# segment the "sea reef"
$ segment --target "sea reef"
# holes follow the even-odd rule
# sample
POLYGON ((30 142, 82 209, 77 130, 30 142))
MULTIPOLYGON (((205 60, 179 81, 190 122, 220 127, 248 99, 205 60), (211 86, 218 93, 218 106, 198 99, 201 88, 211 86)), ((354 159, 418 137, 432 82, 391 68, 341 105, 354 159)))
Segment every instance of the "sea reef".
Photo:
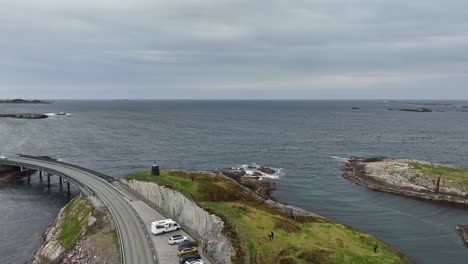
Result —
POLYGON ((268 178, 270 177, 277 178, 281 172, 280 169, 273 168, 264 166, 260 166, 255 164, 246 165, 235 167, 219 169, 212 171, 212 173, 228 177, 236 181, 243 186, 253 191, 258 195, 265 199, 272 199, 272 193, 276 188, 276 184, 271 181, 264 181, 263 178, 268 178))
POLYGON ((44 264, 61 263, 66 264, 71 263, 86 264, 110 263, 108 264, 120 263, 120 258, 117 237, 113 226, 104 206, 97 200, 91 197, 88 199, 81 196, 77 196, 61 209, 54 223, 44 232, 42 245, 35 254, 32 259, 32 264, 44 264))
POLYGON ((13 99, 9 100, 0 100, 0 104, 50 104, 51 102, 39 100, 34 100, 16 99, 13 99))
POLYGON ((468 187, 465 183, 465 179, 468 179, 468 170, 453 167, 445 165, 416 160, 406 159, 376 158, 352 158, 343 167, 343 176, 348 179, 358 184, 369 188, 375 190, 428 200, 437 201, 448 202, 457 204, 468 205, 468 187))
POLYGON ((48 116, 43 114, 33 113, 20 113, 16 114, 0 114, 0 117, 5 117, 21 119, 44 119, 48 118, 48 116))

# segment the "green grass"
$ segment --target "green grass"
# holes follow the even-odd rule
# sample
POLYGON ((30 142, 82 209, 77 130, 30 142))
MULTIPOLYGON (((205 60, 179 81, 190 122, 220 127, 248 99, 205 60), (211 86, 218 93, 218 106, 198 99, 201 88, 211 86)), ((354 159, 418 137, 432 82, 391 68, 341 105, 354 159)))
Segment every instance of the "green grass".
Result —
POLYGON ((441 177, 441 179, 447 180, 451 180, 459 184, 464 188, 468 188, 468 169, 442 165, 436 164, 434 165, 415 162, 410 162, 409 165, 412 169, 414 169, 423 174, 430 177, 437 178, 441 177))
POLYGON ((403 255, 394 250, 384 243, 373 237, 346 226, 324 219, 310 216, 299 219, 291 219, 286 215, 261 203, 259 203, 236 182, 226 178, 205 173, 174 171, 162 171, 160 176, 156 177, 150 176, 150 172, 142 172, 129 175, 127 179, 151 182, 176 190, 195 202, 204 209, 221 217, 225 223, 224 233, 231 241, 236 249, 236 255, 233 259, 233 263, 246 263, 246 259, 251 263, 280 263, 284 264, 303 263, 318 263, 322 264, 333 263, 358 263, 362 264, 379 263, 392 264, 409 262, 403 255), (275 238, 272 242, 268 236, 272 230, 275 234, 275 238), (373 249, 374 244, 378 244, 378 252, 374 254, 373 249))
POLYGON ((85 231, 87 227, 87 217, 92 213, 92 207, 90 203, 86 200, 80 196, 77 196, 68 203, 64 210, 64 215, 62 223, 59 227, 61 231, 59 238, 59 243, 63 248, 68 249, 79 239, 83 231, 85 231))

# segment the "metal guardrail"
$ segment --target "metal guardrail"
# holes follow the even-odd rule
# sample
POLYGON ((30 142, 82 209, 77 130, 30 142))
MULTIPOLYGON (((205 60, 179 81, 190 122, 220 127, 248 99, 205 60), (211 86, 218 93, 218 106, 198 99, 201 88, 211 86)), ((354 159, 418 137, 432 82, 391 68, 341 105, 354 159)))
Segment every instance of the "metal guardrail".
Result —
POLYGON ((59 161, 49 157, 37 156, 22 154, 18 154, 18 157, 21 157, 43 161, 50 162, 66 166, 71 167, 90 173, 103 179, 110 183, 116 181, 116 179, 112 177, 86 168, 71 164, 59 161))
POLYGON ((23 167, 40 171, 44 171, 57 176, 63 177, 77 186, 87 195, 93 196, 95 195, 94 191, 93 191, 79 181, 67 175, 57 171, 39 166, 32 165, 14 161, 8 160, 0 160, 0 164, 15 166, 19 167, 23 167))

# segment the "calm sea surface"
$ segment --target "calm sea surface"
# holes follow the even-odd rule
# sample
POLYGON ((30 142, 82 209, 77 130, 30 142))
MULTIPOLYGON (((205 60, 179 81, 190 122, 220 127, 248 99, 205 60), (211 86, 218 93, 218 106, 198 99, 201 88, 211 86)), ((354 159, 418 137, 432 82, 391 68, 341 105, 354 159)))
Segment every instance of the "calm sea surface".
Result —
MULTIPOLYGON (((48 105, 12 105, 0 104, 0 113, 35 112, 41 113, 68 112, 71 116, 53 116, 45 120, 0 119, 0 153, 10 155, 21 152, 40 155, 49 155, 117 177, 136 171, 148 169, 155 160, 164 168, 174 168, 206 170, 254 162, 283 169, 285 175, 277 180, 276 198, 284 202, 306 208, 374 235, 401 250, 418 263, 468 263, 468 250, 454 230, 457 224, 468 223, 468 209, 449 207, 368 190, 351 183, 341 177, 339 157, 362 156, 390 156, 414 158, 468 167, 468 112, 459 112, 468 102, 436 102, 450 105, 423 106, 436 109, 434 113, 416 113, 385 110, 390 107, 418 107, 407 102, 365 101, 59 101, 48 105), (359 106, 361 110, 350 110, 359 106)), ((35 177, 29 185, 25 180, 0 185, 0 263, 23 263, 28 260, 40 244, 41 234, 52 222, 59 210, 69 199, 55 181, 50 190, 35 177)))

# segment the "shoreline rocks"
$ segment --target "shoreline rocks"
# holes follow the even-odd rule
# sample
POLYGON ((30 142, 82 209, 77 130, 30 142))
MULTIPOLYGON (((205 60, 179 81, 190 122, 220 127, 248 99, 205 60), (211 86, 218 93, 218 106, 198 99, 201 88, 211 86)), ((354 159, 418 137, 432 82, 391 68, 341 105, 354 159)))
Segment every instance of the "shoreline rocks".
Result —
MULTIPOLYGON (((468 203, 468 189, 457 181, 445 178, 442 172, 439 176, 431 175, 427 175, 421 170, 414 168, 414 164, 421 164, 427 168, 444 168, 448 170, 458 170, 453 167, 421 161, 402 159, 392 159, 380 157, 374 158, 353 158, 343 165, 343 176, 349 180, 357 184, 373 190, 386 192, 414 198, 466 206, 468 203)), ((455 228, 463 239, 466 245, 468 245, 468 225, 460 225, 455 228)))
POLYGON ((458 225, 456 228, 458 232, 462 238, 466 246, 467 245, 468 247, 468 225, 458 225))
POLYGON ((432 164, 428 162, 405 159, 394 159, 377 157, 379 158, 351 158, 342 168, 344 177, 357 184, 371 189, 427 200, 452 203, 464 205, 468 205, 468 190, 464 187, 452 180, 426 175, 411 167, 409 163, 415 162, 428 165, 432 164))
POLYGON ((212 173, 230 178, 236 181, 241 185, 256 193, 258 195, 265 199, 272 199, 272 192, 276 190, 276 186, 275 182, 267 181, 262 180, 265 178, 278 178, 281 173, 281 169, 272 168, 255 164, 246 165, 235 167, 220 169, 212 171, 212 173))
POLYGON ((98 264, 102 263, 115 264, 120 263, 120 256, 118 247, 114 228, 104 206, 96 199, 77 196, 61 209, 53 224, 43 233, 42 240, 42 244, 30 261, 33 264, 67 264, 71 263, 82 264, 98 264), (70 236, 76 220, 79 224, 79 230, 71 239, 70 236), (66 236, 63 233, 65 228, 68 230, 66 236))

